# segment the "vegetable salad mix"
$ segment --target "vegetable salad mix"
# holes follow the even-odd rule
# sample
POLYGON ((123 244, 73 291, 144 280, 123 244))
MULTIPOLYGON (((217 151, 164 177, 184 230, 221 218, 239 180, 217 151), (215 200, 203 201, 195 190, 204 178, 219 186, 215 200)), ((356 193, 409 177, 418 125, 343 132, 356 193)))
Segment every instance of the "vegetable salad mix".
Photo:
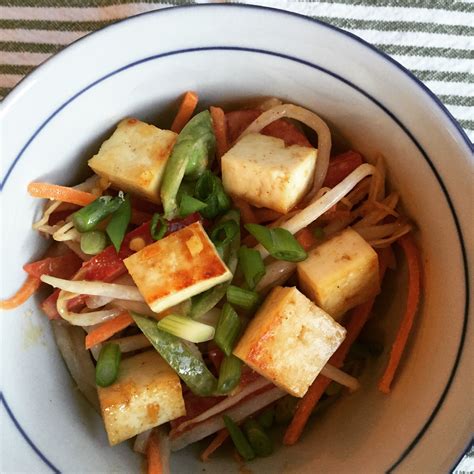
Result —
POLYGON ((367 358, 379 356, 384 347, 365 328, 387 269, 396 268, 392 245, 399 244, 407 261, 409 275, 406 308, 378 389, 388 394, 407 341, 420 298, 420 256, 412 235, 413 226, 398 207, 399 195, 386 189, 384 161, 380 155, 369 163, 355 150, 331 156, 331 134, 325 122, 310 110, 274 99, 263 100, 253 107, 225 112, 217 106, 197 113, 198 96, 187 91, 169 131, 130 117, 123 120, 88 163, 93 173, 86 181, 73 187, 37 182, 28 185, 30 196, 48 199, 41 219, 32 227, 53 242, 43 259, 23 266, 29 277, 15 296, 1 302, 2 309, 18 307, 44 283, 54 289, 40 306, 50 320, 60 350, 79 389, 102 416, 111 446, 133 438, 135 451, 147 455, 148 473, 167 472, 169 453, 211 436, 200 458, 205 462, 223 444, 233 445, 239 459, 246 461, 271 454, 275 448, 270 432, 275 425, 284 426, 283 445, 296 444, 312 414, 321 411, 347 392, 359 389, 359 377, 367 358))

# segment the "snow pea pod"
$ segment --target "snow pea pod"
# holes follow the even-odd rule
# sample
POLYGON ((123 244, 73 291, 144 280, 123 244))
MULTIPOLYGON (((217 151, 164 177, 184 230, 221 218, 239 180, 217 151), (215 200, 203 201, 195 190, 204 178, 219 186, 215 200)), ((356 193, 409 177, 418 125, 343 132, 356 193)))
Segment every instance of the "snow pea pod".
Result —
POLYGON ((156 321, 133 312, 131 312, 132 317, 139 328, 166 362, 170 365, 189 388, 195 394, 203 397, 212 395, 215 391, 217 386, 217 380, 208 369, 202 359, 197 356, 183 340, 171 334, 165 332, 159 329, 156 321))
POLYGON ((169 219, 176 217, 178 210, 178 202, 177 195, 182 181, 184 177, 193 180, 197 179, 207 168, 210 161, 214 155, 216 142, 209 111, 203 111, 192 118, 179 134, 167 163, 164 174, 160 193, 165 213, 164 218, 169 219))

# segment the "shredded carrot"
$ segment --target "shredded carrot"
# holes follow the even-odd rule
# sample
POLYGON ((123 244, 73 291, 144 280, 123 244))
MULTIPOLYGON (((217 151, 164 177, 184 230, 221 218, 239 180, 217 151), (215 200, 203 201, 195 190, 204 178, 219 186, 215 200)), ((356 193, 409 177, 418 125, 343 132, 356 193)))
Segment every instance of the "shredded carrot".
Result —
POLYGON ((114 318, 103 323, 98 327, 86 335, 85 341, 85 345, 86 349, 90 349, 92 347, 105 341, 118 332, 124 329, 134 322, 132 318, 128 312, 125 312, 114 318))
POLYGON ((98 198, 93 194, 68 187, 46 183, 37 182, 33 182, 28 185, 28 192, 32 197, 43 198, 65 202, 82 206, 89 204, 98 198))
POLYGON ((402 248, 406 258, 408 266, 408 293, 406 307, 400 326, 391 350, 388 364, 378 386, 379 390, 384 393, 389 393, 391 385, 405 348, 410 334, 418 307, 420 298, 421 280, 421 260, 419 251, 411 234, 406 234, 397 241, 402 248))
POLYGON ((147 449, 147 460, 148 464, 147 471, 148 474, 163 474, 163 462, 160 450, 160 445, 155 433, 153 431, 149 438, 147 449))
POLYGON ((260 209, 256 209, 254 212, 255 215, 258 223, 262 223, 274 221, 282 217, 284 215, 280 213, 271 209, 266 208, 262 208, 260 209))
POLYGON ((41 283, 40 279, 32 276, 28 276, 26 280, 19 290, 11 297, 4 300, 0 300, 0 309, 13 309, 19 306, 28 300, 36 291, 39 287, 41 283))
POLYGON ((229 435, 228 431, 224 428, 218 432, 218 433, 214 438, 209 445, 202 453, 200 457, 203 462, 209 461, 210 455, 216 451, 225 441, 229 435))
MULTIPOLYGON (((306 424, 313 410, 328 386, 331 380, 320 374, 315 380, 298 404, 293 418, 285 433, 283 441, 285 445, 292 445, 296 443, 301 435, 306 424)), ((358 306, 351 312, 348 323, 346 327, 346 337, 337 350, 330 359, 329 363, 338 368, 342 366, 345 358, 350 348, 357 338, 368 319, 372 310, 375 300, 375 296, 366 302, 358 306)), ((382 248, 379 254, 379 272, 380 282, 383 279, 388 261, 388 251, 382 248)))
POLYGON ((193 114, 198 102, 198 94, 192 91, 185 92, 185 94, 181 103, 177 114, 171 126, 171 130, 176 133, 180 133, 193 114))
POLYGON ((211 106, 210 109, 216 141, 217 149, 217 156, 219 160, 226 152, 228 148, 227 135, 227 127, 226 120, 224 112, 221 108, 211 106))
POLYGON ((235 206, 240 212, 242 221, 244 224, 253 223, 257 223, 257 220, 251 205, 244 200, 239 198, 233 197, 232 199, 235 206))
POLYGON ((304 249, 304 250, 308 250, 316 244, 317 240, 309 228, 302 228, 295 236, 297 240, 304 249))

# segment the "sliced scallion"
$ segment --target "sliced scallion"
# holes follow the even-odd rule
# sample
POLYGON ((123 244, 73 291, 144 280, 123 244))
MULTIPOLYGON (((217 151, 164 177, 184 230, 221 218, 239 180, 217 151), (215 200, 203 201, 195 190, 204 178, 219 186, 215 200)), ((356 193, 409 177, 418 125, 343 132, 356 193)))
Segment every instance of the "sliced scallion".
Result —
POLYGON ((81 234, 80 241, 80 245, 82 252, 88 255, 95 255, 99 253, 104 250, 107 245, 107 237, 105 233, 101 231, 96 230, 92 231, 89 231, 81 234))
POLYGON ((121 353, 119 345, 114 343, 107 343, 101 349, 96 367, 96 372, 95 376, 97 385, 101 387, 105 387, 109 386, 115 382, 118 376, 119 368, 121 357, 121 353))
POLYGON ((170 334, 174 335, 190 342, 199 343, 211 340, 213 339, 215 332, 214 327, 202 323, 185 316, 177 315, 169 315, 158 322, 158 328, 170 334))
POLYGON ((250 289, 254 289, 266 272, 264 263, 260 254, 257 250, 251 249, 243 245, 239 250, 238 255, 239 261, 239 265, 244 275, 245 281, 247 285, 250 289))
POLYGON ((155 213, 152 218, 150 225, 150 233, 154 240, 159 240, 164 237, 168 229, 168 223, 159 213, 155 213))
POLYGON ((241 368, 242 362, 236 357, 232 355, 224 357, 222 361, 219 372, 219 376, 218 380, 217 391, 222 394, 226 394, 236 388, 239 383, 241 375, 241 368))
POLYGON ((179 215, 181 217, 185 217, 191 214, 202 210, 207 207, 207 204, 187 194, 183 194, 180 202, 179 215))
POLYGON ((129 224, 131 219, 131 207, 130 196, 127 194, 124 198, 118 209, 113 213, 110 221, 107 226, 106 231, 109 237, 117 252, 119 252, 120 248, 129 224))
POLYGON ((294 262, 298 262, 307 259, 307 253, 292 234, 288 230, 281 228, 270 228, 257 224, 246 224, 245 227, 251 235, 253 235, 266 250, 276 259, 294 262))
POLYGON ((212 241, 215 245, 219 245, 226 246, 238 235, 239 231, 239 226, 235 220, 228 220, 224 221, 217 225, 211 230, 210 237, 212 241))
POLYGON ((262 457, 269 456, 273 451, 273 444, 271 440, 258 423, 258 422, 251 418, 248 418, 243 425, 243 428, 245 435, 256 455, 262 457))
POLYGON ((194 197, 207 204, 206 208, 202 209, 201 213, 205 218, 212 219, 216 217, 220 214, 230 209, 230 201, 223 188, 222 183, 219 178, 207 169, 200 177, 196 183, 195 192, 194 197))
POLYGON ((241 323, 238 315, 230 304, 226 303, 223 307, 216 330, 214 338, 217 345, 227 356, 231 355, 235 342, 240 332, 241 327, 241 323))
POLYGON ((119 208, 123 201, 123 197, 102 196, 76 212, 72 216, 72 220, 76 229, 80 232, 86 232, 94 229, 99 223, 105 219, 119 208))
POLYGON ((251 446, 238 426, 231 418, 226 415, 223 416, 224 423, 238 452, 247 462, 255 458, 255 454, 251 446))
POLYGON ((243 289, 233 285, 229 285, 226 293, 227 299, 229 303, 247 310, 251 310, 257 306, 260 300, 260 297, 258 293, 254 291, 243 289))

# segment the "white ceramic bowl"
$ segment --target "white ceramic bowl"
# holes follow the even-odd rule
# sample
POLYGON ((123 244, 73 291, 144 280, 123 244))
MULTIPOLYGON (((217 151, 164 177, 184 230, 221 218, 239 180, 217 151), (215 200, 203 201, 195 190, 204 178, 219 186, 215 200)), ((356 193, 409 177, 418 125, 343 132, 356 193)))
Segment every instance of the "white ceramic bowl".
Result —
MULTIPOLYGON (((473 168, 470 142, 439 100, 401 66, 353 35, 307 18, 276 10, 234 5, 207 5, 156 11, 123 21, 80 40, 50 60, 25 79, 2 103, 2 199, 2 297, 11 294, 24 280, 23 263, 40 256, 45 244, 29 228, 41 205, 26 195, 26 185, 33 180, 72 184, 86 160, 122 117, 132 115, 159 123, 185 90, 198 90, 204 105, 269 94, 309 107, 324 116, 337 134, 370 158, 380 150, 386 157, 391 182, 402 193, 404 206, 417 223, 425 262, 425 301, 391 396, 378 394, 375 383, 386 361, 381 359, 363 379, 364 389, 342 400, 307 429, 300 443, 250 465, 252 471, 265 473, 364 472, 447 472, 468 443, 472 427, 472 363, 474 356, 472 312, 468 308, 473 252, 472 190, 470 179, 473 168)), ((16 311, 1 315, 2 353, 2 472, 139 472, 140 462, 127 443, 109 449, 101 421, 74 388, 53 341, 47 320, 32 300, 16 311)), ((193 449, 175 454, 172 463, 177 473, 202 472, 193 449)), ((387 301, 387 325, 392 332, 400 313, 396 303, 404 300, 399 285, 395 284, 395 296, 387 301)), ((220 457, 204 467, 208 473, 239 472, 236 462, 220 457)))

